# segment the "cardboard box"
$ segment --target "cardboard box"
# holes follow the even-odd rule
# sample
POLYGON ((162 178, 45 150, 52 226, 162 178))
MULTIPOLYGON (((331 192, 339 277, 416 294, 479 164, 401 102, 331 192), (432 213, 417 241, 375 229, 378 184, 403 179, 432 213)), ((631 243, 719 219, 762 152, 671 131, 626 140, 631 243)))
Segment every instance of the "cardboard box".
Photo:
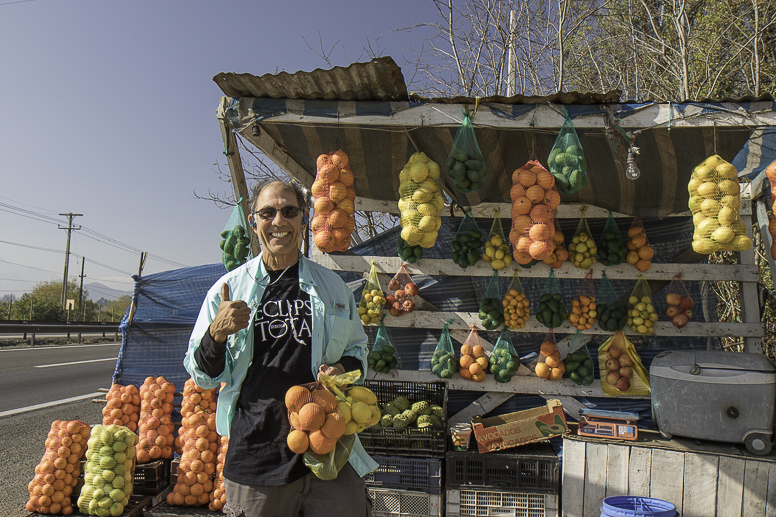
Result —
POLYGON ((494 417, 483 419, 480 415, 472 418, 473 431, 480 454, 495 451, 530 443, 546 440, 554 436, 562 435, 568 433, 568 428, 561 402, 556 399, 547 400, 547 405, 540 407, 494 417))

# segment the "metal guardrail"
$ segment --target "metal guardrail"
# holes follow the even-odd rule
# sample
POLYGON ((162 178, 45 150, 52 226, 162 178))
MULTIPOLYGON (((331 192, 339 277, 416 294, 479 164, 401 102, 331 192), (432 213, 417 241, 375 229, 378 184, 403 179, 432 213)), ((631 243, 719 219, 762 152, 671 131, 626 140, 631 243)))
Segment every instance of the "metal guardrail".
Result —
POLYGON ((72 334, 77 334, 79 344, 83 333, 102 333, 104 337, 109 333, 113 333, 118 341, 118 322, 103 322, 99 323, 91 322, 37 322, 15 321, 0 322, 0 336, 11 334, 23 334, 25 339, 29 337, 31 346, 35 344, 35 334, 67 333, 68 337, 72 334))

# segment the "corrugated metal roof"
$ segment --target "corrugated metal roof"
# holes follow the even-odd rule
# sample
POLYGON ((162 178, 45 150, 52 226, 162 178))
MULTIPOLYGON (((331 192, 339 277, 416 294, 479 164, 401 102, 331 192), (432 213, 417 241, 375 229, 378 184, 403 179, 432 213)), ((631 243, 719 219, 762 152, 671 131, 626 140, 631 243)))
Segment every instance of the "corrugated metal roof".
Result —
POLYGON ((537 104, 550 103, 568 105, 576 104, 583 105, 614 103, 618 103, 622 92, 618 90, 613 90, 604 94, 594 93, 564 92, 559 92, 546 96, 532 96, 516 95, 508 97, 499 95, 486 97, 476 98, 459 96, 450 98, 428 98, 417 95, 410 95, 411 101, 451 104, 474 104, 477 100, 480 104, 486 103, 521 104, 537 104))

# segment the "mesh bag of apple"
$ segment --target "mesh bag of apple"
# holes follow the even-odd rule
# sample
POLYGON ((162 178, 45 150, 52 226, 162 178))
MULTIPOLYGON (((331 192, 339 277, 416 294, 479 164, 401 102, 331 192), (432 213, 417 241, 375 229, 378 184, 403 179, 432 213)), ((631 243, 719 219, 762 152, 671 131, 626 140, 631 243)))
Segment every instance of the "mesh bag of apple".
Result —
POLYGON ((388 374, 398 364, 398 360, 395 356, 395 349, 391 341, 384 323, 385 315, 381 319, 373 347, 367 357, 367 363, 369 368, 378 373, 388 374))
POLYGON ((459 373, 462 378, 479 382, 484 382, 489 366, 489 362, 487 357, 478 332, 476 328, 472 325, 470 332, 465 341, 460 348, 461 355, 459 360, 460 368, 459 373))
POLYGON ((694 303, 682 279, 682 273, 680 272, 672 278, 666 298, 667 307, 665 313, 668 318, 676 328, 683 328, 689 321, 692 317, 692 311, 694 303))
POLYGON ((504 318, 502 302, 500 292, 500 280, 498 271, 494 271, 490 279, 482 299, 480 303, 478 315, 482 325, 485 330, 494 330, 504 323, 504 318))
POLYGON ((355 226, 355 220, 353 216, 355 209, 354 203, 356 195, 353 187, 354 179, 353 173, 350 167, 348 155, 341 150, 320 155, 317 159, 317 171, 316 178, 311 188, 311 193, 314 199, 314 217, 311 224, 314 241, 319 250, 325 253, 330 253, 334 251, 346 251, 350 244, 350 236, 355 226))
POLYGON ((512 187, 510 193, 512 204, 511 210, 512 226, 509 237, 514 249, 514 259, 520 265, 528 265, 533 261, 542 261, 549 265, 555 264, 558 260, 555 251, 558 243, 555 239, 555 212, 560 203, 560 197, 555 187, 555 178, 538 161, 530 161, 512 173, 512 187))
POLYGON ((618 331, 599 348, 598 355, 602 391, 607 395, 612 396, 626 395, 631 396, 643 396, 650 395, 650 388, 649 373, 644 367, 634 346, 627 338, 622 330, 618 331))
POLYGON ((641 217, 636 217, 628 231, 629 240, 626 245, 627 252, 626 257, 626 261, 640 271, 645 272, 651 267, 652 259, 654 255, 654 249, 650 244, 645 231, 641 217))
POLYGON ((399 317, 406 313, 414 312, 415 308, 415 296, 417 296, 419 291, 418 286, 413 282, 412 278, 406 269, 406 264, 405 262, 389 282, 388 289, 393 292, 386 296, 386 302, 388 306, 390 314, 395 317, 399 317))
POLYGON ((613 266, 618 265, 625 261, 627 252, 622 242, 622 235, 611 211, 610 210, 607 219, 600 242, 598 246, 598 259, 604 266, 613 266))
POLYGON ((505 383, 509 382, 518 370, 521 364, 520 359, 514 347, 511 337, 511 332, 509 328, 505 326, 502 330, 500 334, 490 358, 490 371, 493 375, 495 381, 501 383, 505 383))
POLYGON ((565 364, 561 357, 560 352, 557 348, 557 342, 554 332, 551 328, 547 333, 540 347, 540 352, 539 357, 534 367, 534 371, 537 377, 547 380, 558 380, 562 378, 566 370, 565 364))
POLYGON ((602 271, 602 275, 599 292, 599 298, 597 304, 597 318, 600 329, 609 332, 615 332, 625 327, 628 322, 629 317, 627 308, 620 299, 608 278, 605 271, 602 271))
POLYGON ((452 150, 446 161, 447 172, 456 190, 463 193, 470 193, 479 191, 482 187, 487 170, 484 158, 480 150, 469 114, 463 111, 464 118, 461 125, 456 133, 452 150))
MULTIPOLYGON (((448 327, 454 320, 451 319, 445 322, 438 342, 432 355, 430 363, 430 369, 433 374, 440 378, 445 379, 451 378, 453 374, 458 368, 458 362, 455 358, 455 354, 448 327)), ((461 376, 465 378, 463 372, 464 368, 461 368, 461 376)))
POLYGON ((483 260, 489 263, 493 270, 497 271, 503 269, 511 264, 512 258, 508 241, 505 239, 500 216, 498 210, 493 208, 494 218, 488 237, 484 244, 484 252, 482 256, 483 260))
POLYGON ((387 301, 379 282, 375 261, 373 259, 371 266, 362 294, 357 310, 362 323, 365 325, 376 324, 380 321, 380 314, 387 301))
POLYGON ((586 168, 586 162, 583 151, 570 115, 566 112, 566 117, 548 158, 548 165, 557 182, 558 188, 565 193, 572 194, 577 192, 587 184, 586 168))
POLYGON ((471 213, 471 209, 467 209, 452 242, 452 250, 451 258, 457 265, 463 269, 476 264, 482 257, 482 233, 471 213))
POLYGON ((638 274, 638 280, 629 298, 627 323, 630 329, 642 335, 650 335, 654 334, 654 325, 658 320, 658 316, 652 302, 651 292, 648 282, 644 276, 638 274))
POLYGON ((140 388, 141 407, 138 431, 139 439, 137 446, 137 463, 142 464, 161 459, 172 459, 174 450, 174 427, 171 418, 175 393, 175 387, 162 376, 148 376, 140 388))
POLYGON ((571 302, 571 310, 568 316, 569 321, 571 322, 572 326, 579 330, 584 330, 592 328, 593 321, 597 315, 597 309, 595 289, 593 278, 593 268, 585 276, 577 295, 571 302))
POLYGON ((216 461, 216 466, 215 479, 213 483, 213 490, 210 494, 210 501, 207 507, 212 511, 221 511, 226 503, 223 472, 229 440, 228 436, 219 436, 219 446, 216 461))
POLYGON ((571 243, 567 247, 570 259, 575 267, 582 269, 589 269, 592 265, 596 263, 596 257, 598 248, 592 236, 585 214, 588 206, 584 206, 582 212, 578 225, 571 243))
POLYGON ((141 403, 140 394, 137 387, 131 384, 124 386, 117 384, 113 384, 106 395, 106 406, 102 409, 103 421, 103 425, 108 425, 113 424, 126 426, 133 432, 137 430, 141 403))
POLYGON ((593 383, 594 377, 594 364, 587 345, 584 335, 581 330, 577 330, 570 345, 565 361, 566 369, 566 373, 576 385, 587 386, 593 383))
POLYGON ((402 241, 397 242, 400 254, 404 260, 411 263, 422 257, 422 253, 417 254, 417 246, 424 248, 430 248, 434 245, 442 223, 440 214, 444 205, 444 201, 439 191, 438 180, 440 172, 439 166, 421 151, 412 155, 399 175, 400 182, 398 207, 401 213, 400 220, 401 231, 400 236, 402 241))
POLYGON ((510 329, 516 330, 524 327, 530 315, 530 303, 525 294, 517 272, 516 270, 501 303, 503 307, 504 319, 505 326, 510 329))
POLYGON ((65 421, 57 420, 51 423, 50 430, 45 441, 45 451, 41 460, 34 470, 34 476, 28 485, 29 499, 24 508, 29 512, 69 515, 73 513, 72 494, 80 475, 80 461, 87 449, 86 445, 90 434, 90 426, 82 421, 65 421))
POLYGON ((740 203, 740 186, 736 168, 717 155, 713 155, 694 168, 688 187, 690 197, 688 204, 693 216, 694 231, 692 244, 693 250, 700 254, 709 254, 713 252, 735 251, 740 252, 752 248, 752 242, 746 234, 746 227, 739 215, 740 203))

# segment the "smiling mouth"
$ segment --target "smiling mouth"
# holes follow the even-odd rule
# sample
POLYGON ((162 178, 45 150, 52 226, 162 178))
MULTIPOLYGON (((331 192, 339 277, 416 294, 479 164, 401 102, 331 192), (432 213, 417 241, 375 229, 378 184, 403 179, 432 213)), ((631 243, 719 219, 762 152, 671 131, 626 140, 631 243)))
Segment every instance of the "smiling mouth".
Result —
POLYGON ((274 238, 282 238, 290 234, 292 232, 273 232, 269 234, 274 238))

